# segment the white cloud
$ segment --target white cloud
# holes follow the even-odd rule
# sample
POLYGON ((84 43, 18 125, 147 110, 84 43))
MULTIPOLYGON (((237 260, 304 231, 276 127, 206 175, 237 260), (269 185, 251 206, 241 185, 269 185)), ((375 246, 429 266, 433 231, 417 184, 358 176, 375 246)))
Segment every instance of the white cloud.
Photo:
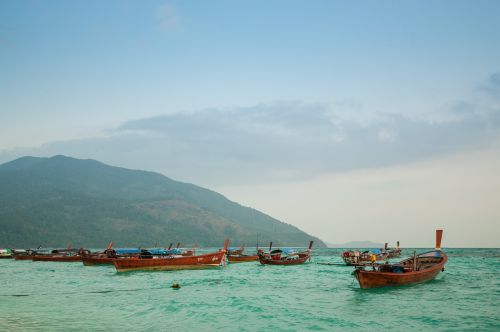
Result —
POLYGON ((173 178, 205 185, 283 181, 311 178, 332 172, 400 165, 486 146, 500 137, 500 108, 497 102, 478 96, 453 104, 443 110, 432 114, 440 121, 435 121, 429 118, 410 118, 400 114, 388 114, 376 112, 361 117, 359 108, 352 109, 355 114, 350 114, 342 107, 296 102, 280 102, 228 109, 209 109, 196 112, 171 114, 128 121, 116 128, 106 137, 50 143, 34 150, 18 150, 0 154, 0 160, 5 161, 24 154, 44 155, 59 154, 98 159, 115 165, 159 171, 173 178))

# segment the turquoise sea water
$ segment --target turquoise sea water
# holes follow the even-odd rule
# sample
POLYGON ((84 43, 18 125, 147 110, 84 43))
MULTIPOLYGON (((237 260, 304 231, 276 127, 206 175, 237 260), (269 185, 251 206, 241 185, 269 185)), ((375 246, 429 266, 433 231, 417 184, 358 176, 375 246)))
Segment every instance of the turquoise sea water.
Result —
MULTIPOLYGON (((321 265, 317 262, 340 263, 341 249, 316 249, 311 263, 297 266, 261 266, 258 262, 250 263, 232 264, 220 269, 188 271, 116 273, 113 266, 86 267, 79 263, 67 263, 0 260, 0 331, 82 331, 86 330, 111 331, 117 330, 138 331, 154 330, 171 331, 252 331, 361 330, 365 331, 382 330, 459 330, 500 331, 500 249, 445 249, 450 258, 445 271, 432 281, 416 285, 393 288, 361 290, 352 274, 352 267, 321 265), (170 287, 174 281, 181 283, 181 289, 175 290, 170 287)), ((410 254, 414 251, 408 249, 403 253, 410 254)))

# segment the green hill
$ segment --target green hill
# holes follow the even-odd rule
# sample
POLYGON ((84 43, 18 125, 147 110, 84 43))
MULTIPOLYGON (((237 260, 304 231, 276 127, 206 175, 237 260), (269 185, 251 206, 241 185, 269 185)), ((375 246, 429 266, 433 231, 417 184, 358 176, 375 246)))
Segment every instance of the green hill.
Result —
POLYGON ((315 241, 315 246, 326 247, 322 241, 305 233, 293 226, 279 221, 254 209, 242 206, 215 192, 191 184, 178 182, 156 173, 109 166, 94 160, 83 160, 60 156, 48 158, 25 157, 0 165, 0 246, 29 247, 40 245, 47 246, 64 246, 71 242, 73 246, 102 247, 112 240, 119 246, 150 246, 155 244, 164 245, 180 242, 186 245, 198 243, 203 246, 221 246, 225 238, 229 237, 233 246, 245 243, 253 247, 258 239, 263 246, 272 240, 276 245, 306 246, 311 238, 315 241))

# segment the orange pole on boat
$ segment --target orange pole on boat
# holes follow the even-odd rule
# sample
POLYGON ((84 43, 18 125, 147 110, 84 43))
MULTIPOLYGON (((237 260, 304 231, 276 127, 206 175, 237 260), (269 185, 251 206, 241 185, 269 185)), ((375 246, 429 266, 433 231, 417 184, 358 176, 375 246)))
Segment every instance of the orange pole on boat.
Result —
POLYGON ((311 240, 308 248, 310 251, 313 245, 314 241, 311 240))
POLYGON ((227 250, 229 243, 229 238, 226 238, 224 245, 224 251, 228 251, 227 250))
POLYGON ((437 230, 436 231, 436 250, 440 250, 441 248, 441 243, 443 230, 439 229, 437 230))
POLYGON ((111 250, 114 244, 113 241, 111 241, 108 246, 107 249, 110 250, 111 250))
POLYGON ((417 271, 417 258, 416 251, 414 251, 413 258, 413 270, 414 272, 417 271))

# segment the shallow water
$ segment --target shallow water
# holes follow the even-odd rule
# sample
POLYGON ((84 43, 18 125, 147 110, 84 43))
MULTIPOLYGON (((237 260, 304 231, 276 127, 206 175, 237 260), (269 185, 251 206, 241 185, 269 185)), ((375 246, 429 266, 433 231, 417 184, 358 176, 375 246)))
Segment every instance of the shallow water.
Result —
MULTIPOLYGON (((116 273, 113 266, 100 266, 86 267, 79 263, 67 263, 0 260, 0 331, 21 331, 42 330, 47 331, 112 330, 143 331, 147 330, 204 331, 243 331, 366 330, 485 330, 500 331, 500 279, 497 272, 500 267, 500 249, 445 249, 450 258, 445 270, 434 280, 421 284, 392 288, 361 290, 352 274, 353 267, 315 264, 317 263, 341 263, 341 249, 316 249, 311 263, 297 266, 262 266, 258 262, 234 264, 219 269, 188 271, 116 273), (174 281, 182 285, 178 291, 170 287, 174 281)), ((414 250, 405 250, 410 255, 414 250)))

